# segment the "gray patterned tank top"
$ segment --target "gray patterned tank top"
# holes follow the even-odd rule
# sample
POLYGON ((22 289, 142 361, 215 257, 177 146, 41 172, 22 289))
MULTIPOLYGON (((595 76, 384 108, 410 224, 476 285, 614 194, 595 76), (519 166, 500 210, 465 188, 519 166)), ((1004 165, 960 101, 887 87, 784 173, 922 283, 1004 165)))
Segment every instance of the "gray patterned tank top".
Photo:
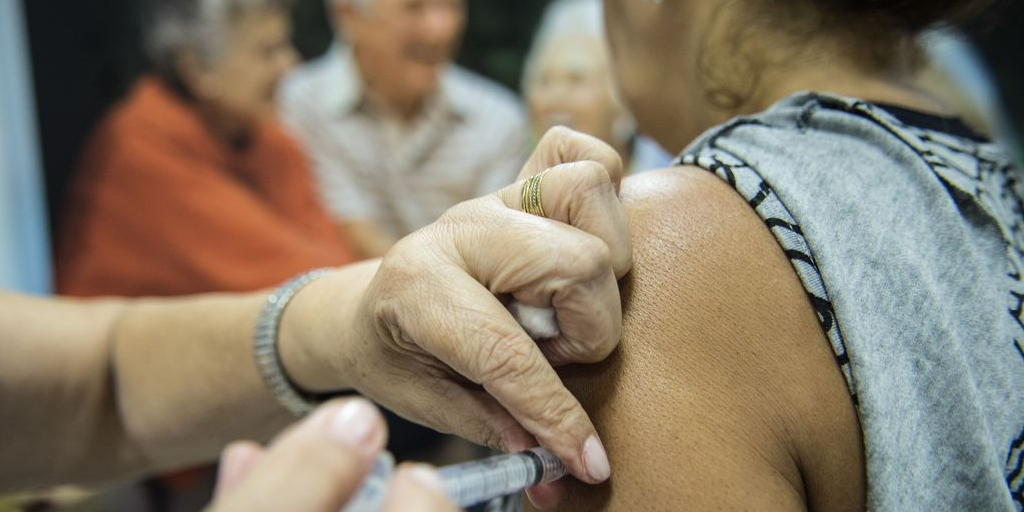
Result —
POLYGON ((1024 510, 1024 322, 1024 178, 1005 153, 955 121, 848 98, 806 93, 793 96, 754 116, 737 118, 700 136, 682 155, 677 163, 700 166, 727 181, 759 214, 789 258, 826 333, 857 408, 865 443, 869 510, 1024 510))

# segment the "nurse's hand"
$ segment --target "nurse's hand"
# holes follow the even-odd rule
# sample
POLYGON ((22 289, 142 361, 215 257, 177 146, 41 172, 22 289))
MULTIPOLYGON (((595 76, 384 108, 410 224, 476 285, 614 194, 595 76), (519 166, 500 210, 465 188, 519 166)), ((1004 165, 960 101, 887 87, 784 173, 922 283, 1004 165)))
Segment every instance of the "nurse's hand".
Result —
MULTIPOLYGON (((223 451, 215 498, 208 512, 273 512, 285 510, 300 512, 338 512, 355 494, 384 445, 387 434, 382 417, 371 404, 360 398, 330 402, 322 406, 309 417, 284 432, 266 450, 252 442, 235 442, 223 451)), ((458 510, 444 494, 439 477, 432 468, 422 465, 403 465, 398 468, 391 483, 383 511, 437 512, 458 510)))
POLYGON ((542 444, 561 458, 574 476, 594 484, 609 478, 610 468, 600 439, 586 412, 563 384, 551 365, 598 362, 612 352, 620 339, 622 312, 617 280, 631 268, 631 248, 626 214, 616 195, 623 168, 617 152, 598 140, 563 128, 548 132, 520 176, 524 178, 549 169, 542 182, 543 217, 521 212, 523 180, 496 193, 455 206, 434 223, 400 241, 382 261, 363 298, 357 321, 364 334, 353 358, 354 387, 373 400, 414 421, 493 447, 512 452, 542 444), (556 338, 533 341, 502 304, 513 298, 530 306, 554 308, 560 333, 556 338))
POLYGON ((617 280, 631 268, 631 244, 626 214, 616 195, 623 167, 615 150, 596 139, 561 127, 546 134, 520 176, 526 178, 547 170, 540 187, 544 217, 522 212, 524 180, 488 196, 458 204, 432 224, 399 241, 381 261, 352 266, 310 284, 299 293, 283 317, 281 335, 285 367, 296 383, 308 391, 355 389, 372 400, 417 423, 500 449, 513 452, 541 444, 559 457, 575 477, 594 484, 609 478, 611 468, 597 432, 582 406, 563 385, 552 365, 599 362, 615 349, 620 339, 622 312, 617 280), (559 331, 555 337, 534 341, 505 308, 512 299, 530 306, 553 309, 559 331))

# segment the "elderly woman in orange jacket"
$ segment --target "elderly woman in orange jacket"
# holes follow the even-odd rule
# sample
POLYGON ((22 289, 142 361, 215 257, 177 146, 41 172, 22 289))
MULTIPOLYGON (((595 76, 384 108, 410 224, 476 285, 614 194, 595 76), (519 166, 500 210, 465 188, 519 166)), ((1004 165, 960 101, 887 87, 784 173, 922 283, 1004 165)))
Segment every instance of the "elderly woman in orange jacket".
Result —
POLYGON ((172 295, 216 291, 245 291, 269 286, 308 268, 343 264, 356 259, 319 203, 303 153, 274 120, 276 85, 297 59, 289 41, 290 27, 285 3, 279 0, 248 2, 225 0, 214 2, 165 2, 148 37, 155 73, 139 79, 125 99, 101 122, 83 152, 59 236, 56 266, 58 291, 74 295, 172 295))

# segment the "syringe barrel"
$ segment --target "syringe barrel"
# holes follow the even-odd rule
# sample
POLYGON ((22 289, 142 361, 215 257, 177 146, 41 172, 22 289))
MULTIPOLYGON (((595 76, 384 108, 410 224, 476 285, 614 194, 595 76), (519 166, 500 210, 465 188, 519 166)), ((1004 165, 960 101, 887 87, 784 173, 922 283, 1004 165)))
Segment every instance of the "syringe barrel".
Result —
POLYGON ((513 454, 502 455, 441 468, 439 472, 448 494, 458 507, 467 507, 499 497, 518 492, 527 487, 554 480, 565 475, 566 471, 559 459, 542 447, 513 454))
POLYGON ((535 448, 521 453, 530 455, 536 462, 540 464, 541 470, 540 479, 534 485, 553 481, 561 478, 567 474, 567 470, 559 458, 546 449, 542 448, 535 448))

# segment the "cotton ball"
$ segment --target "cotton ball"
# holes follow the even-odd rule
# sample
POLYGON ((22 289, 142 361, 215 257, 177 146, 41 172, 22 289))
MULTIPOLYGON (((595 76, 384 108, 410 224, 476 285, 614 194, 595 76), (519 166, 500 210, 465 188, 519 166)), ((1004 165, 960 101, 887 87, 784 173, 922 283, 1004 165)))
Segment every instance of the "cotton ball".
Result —
POLYGON ((555 314, 555 310, 550 307, 537 307, 526 305, 514 299, 507 307, 513 316, 529 335, 535 340, 550 339, 557 338, 560 334, 555 314))

